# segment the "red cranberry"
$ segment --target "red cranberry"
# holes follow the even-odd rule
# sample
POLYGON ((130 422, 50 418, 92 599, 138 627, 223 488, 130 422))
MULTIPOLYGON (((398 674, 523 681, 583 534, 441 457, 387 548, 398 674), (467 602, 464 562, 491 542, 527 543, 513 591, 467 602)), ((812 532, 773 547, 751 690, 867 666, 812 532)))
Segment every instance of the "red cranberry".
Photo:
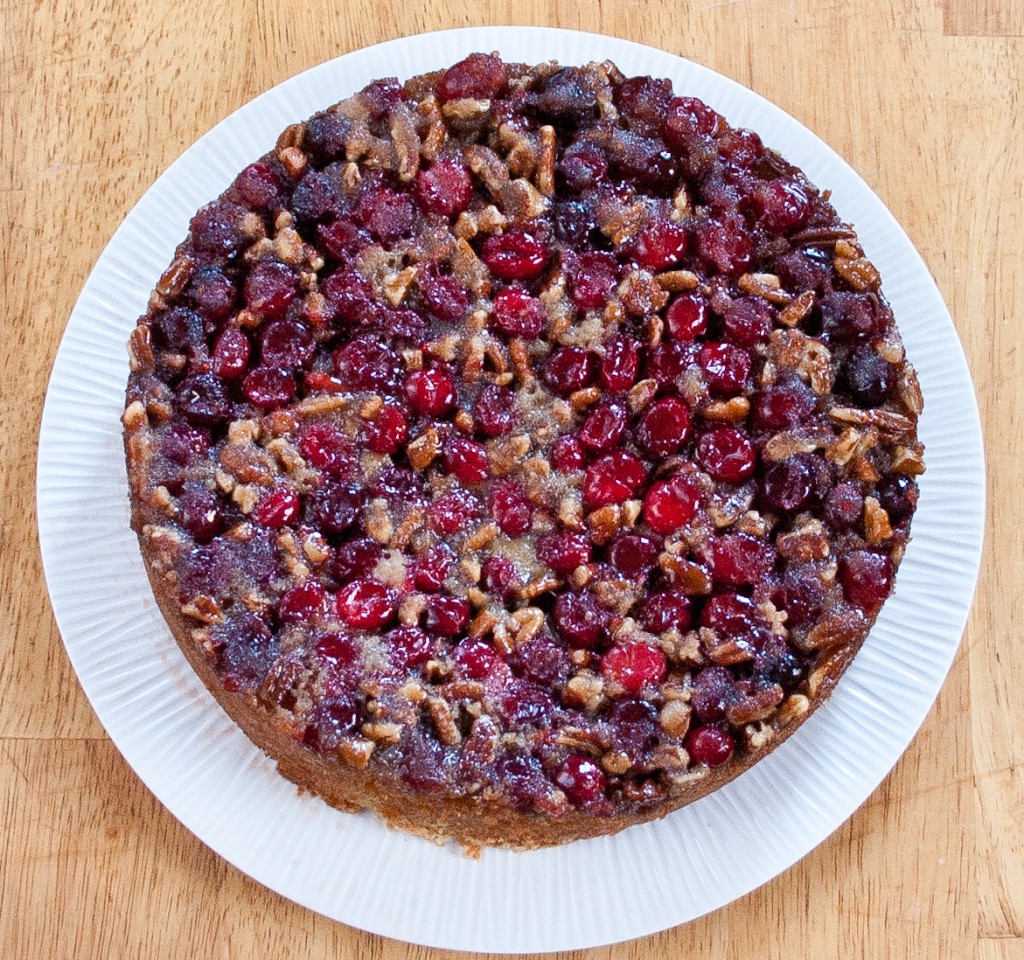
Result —
POLYGON ((539 300, 517 286, 502 289, 494 298, 492 319, 495 327, 507 336, 533 339, 541 335, 544 330, 546 322, 543 306, 539 300))
POLYGON ((588 414, 579 431, 579 438, 584 448, 592 453, 609 450, 617 446, 624 435, 627 423, 626 409, 619 403, 607 401, 596 407, 588 414))
POLYGON ((875 615, 891 592, 894 576, 892 561, 884 555, 862 551, 856 551, 841 559, 839 564, 838 575, 846 600, 869 615, 875 615))
POLYGON ((450 534, 462 531, 471 520, 480 514, 482 507, 481 503, 468 491, 460 489, 444 495, 433 502, 428 509, 428 518, 431 526, 440 533, 450 534))
POLYGON ((510 657, 509 663, 515 673, 539 685, 550 689, 566 682, 572 672, 572 663, 566 648, 550 637, 543 634, 539 634, 534 637, 517 645, 510 657))
POLYGON ((617 451, 600 458, 586 470, 583 487, 584 506, 589 512, 607 505, 621 503, 636 496, 641 492, 646 480, 646 470, 640 460, 632 454, 622 451, 617 451))
POLYGON ((613 647, 601 658, 601 671, 606 678, 617 682, 630 693, 638 693, 648 684, 656 685, 661 683, 666 676, 667 666, 665 657, 661 650, 649 644, 633 643, 613 647))
POLYGON ((751 368, 750 354, 730 344, 716 342, 702 345, 698 358, 698 362, 703 372, 705 381, 710 389, 718 395, 729 396, 740 393, 745 389, 751 368))
POLYGON ((515 396, 508 388, 488 384, 479 394, 474 405, 474 415, 475 423, 481 431, 490 437, 502 436, 510 431, 517 422, 515 396))
POLYGON ((614 87, 614 100, 620 111, 632 122, 639 121, 644 127, 655 129, 660 127, 664 114, 671 97, 671 82, 663 79, 657 80, 650 77, 634 77, 626 80, 614 87))
POLYGON ((359 727, 359 710, 350 695, 342 695, 323 700, 315 707, 306 730, 304 740, 307 745, 326 754, 336 750, 346 735, 354 732, 359 727))
POLYGON ((437 86, 437 97, 443 103, 452 100, 468 99, 487 100, 494 98, 503 92, 507 82, 504 65, 498 56, 475 53, 447 69, 437 86))
POLYGON ((521 485, 513 480, 506 480, 497 485, 492 491, 488 503, 491 515, 503 532, 510 537, 520 537, 530 529, 532 519, 532 510, 531 505, 521 485))
POLYGON ((523 581, 517 571, 513 562, 506 557, 498 555, 492 555, 483 562, 481 570, 481 583, 486 591, 504 604, 513 599, 517 592, 523 585, 523 581))
POLYGON ((456 404, 456 392, 453 380, 444 370, 436 369, 416 370, 408 375, 405 385, 405 393, 414 412, 428 417, 438 417, 448 412, 456 404))
POLYGON ((201 485, 187 484, 178 502, 180 523, 197 543, 207 543, 224 530, 226 521, 216 493, 201 485))
POLYGON ((853 527, 860 522, 863 513, 865 497, 857 483, 840 483, 829 492, 825 505, 825 515, 829 523, 834 527, 840 530, 853 527))
POLYGON ((382 118, 397 104, 405 100, 405 94, 402 86, 396 78, 390 77, 372 81, 359 93, 359 99, 369 107, 371 119, 378 120, 382 118))
POLYGON ((554 781, 564 792, 572 804, 579 806, 589 804, 603 797, 606 784, 606 777, 601 767, 591 758, 573 753, 564 761, 554 777, 554 781))
POLYGON ((810 625, 820 617, 826 600, 826 591, 816 571, 790 567, 786 572, 780 586, 772 595, 773 604, 787 613, 787 627, 792 628, 810 625))
POLYGON ((804 226, 810 213, 810 205, 808 197, 804 189, 795 183, 777 178, 764 184, 760 191, 761 222, 768 231, 774 234, 783 234, 804 226))
POLYGON ((293 524, 298 518, 301 507, 301 502, 297 493, 287 487, 278 487, 264 494, 255 505, 252 512, 252 516, 255 521, 263 526, 274 529, 293 524))
POLYGON ((354 524, 358 518, 362 497, 358 488, 340 483, 330 483, 324 485, 313 494, 312 511, 321 528, 332 533, 342 533, 354 524))
POLYGON ((767 340, 771 333, 773 320, 771 308, 762 300, 754 297, 745 297, 733 302, 726 312, 723 319, 723 329, 727 339, 738 346, 749 349, 767 340))
POLYGON ((502 234, 494 235, 487 238, 482 247, 482 259, 495 277, 505 281, 524 280, 537 276, 543 271, 548 257, 548 248, 531 234, 523 230, 511 229, 502 234))
POLYGON ((644 629, 655 634, 661 634, 671 629, 683 632, 689 628, 691 621, 691 601, 686 595, 675 592, 662 592, 649 595, 644 603, 642 617, 644 629))
POLYGON ((299 441, 299 450, 308 463, 330 476, 340 478, 348 477, 354 468, 356 457, 355 445, 336 425, 326 422, 319 422, 308 425, 303 431, 299 441))
POLYGON ((244 294, 246 304, 250 310, 270 320, 283 318, 289 305, 295 297, 298 278, 292 269, 279 261, 263 260, 254 266, 245 281, 244 294))
POLYGON ((339 616, 350 626, 369 630, 378 629, 386 625, 393 617, 397 600, 395 591, 375 579, 367 578, 353 581, 339 591, 337 597, 337 608, 339 616))
POLYGON ((656 221, 635 235, 630 244, 632 255, 640 265, 654 271, 659 271, 679 262, 685 255, 687 248, 687 231, 679 224, 669 221, 656 221))
POLYGON ((753 584, 761 582, 773 568, 777 557, 775 548, 769 543, 745 534, 740 533, 723 535, 712 542, 711 551, 713 566, 713 577, 716 582, 732 585, 753 584))
POLYGON ((671 302, 665 314, 666 328, 671 339, 683 342, 693 341, 704 334, 707 328, 707 302, 701 295, 692 293, 681 295, 671 302))
POLYGON ((460 156, 446 155, 438 158, 429 168, 420 170, 415 181, 415 197, 423 211, 447 217, 460 213, 468 207, 472 196, 472 180, 469 171, 460 156))
POLYGON ((359 323, 375 303, 373 290, 369 283, 355 270, 339 269, 328 276, 320 283, 319 290, 331 306, 337 319, 345 323, 359 323))
POLYGON ((609 620, 608 612, 598 606, 593 595, 586 591, 562 593, 556 599, 552 614, 552 621, 555 631, 562 640, 573 648, 590 649, 599 645, 604 639, 609 620))
POLYGON ((755 427, 760 429, 777 430, 795 427, 807 421, 815 412, 816 398, 809 388, 800 380, 795 377, 785 382, 778 383, 758 393, 752 402, 752 420, 755 427))
POLYGON ((488 676, 502 661, 502 656, 490 645, 482 640, 464 640, 455 647, 452 654, 455 667, 455 674, 458 678, 474 680, 481 680, 488 676))
POLYGON ((417 589, 426 592, 436 592, 441 589, 455 561, 455 556, 452 550, 445 544, 438 544, 417 557, 412 566, 413 581, 417 589))
POLYGON ((585 465, 585 459, 582 446, 577 437, 570 435, 563 435, 555 440, 551 448, 551 463, 557 471, 568 472, 580 469, 585 465))
POLYGON ((728 761, 733 755, 735 744, 730 734, 716 727, 704 726, 691 731, 686 740, 686 748, 694 762, 712 767, 720 766, 728 761))
POLYGON ((661 481, 654 483, 644 498, 643 510, 645 523, 657 534, 667 536, 691 521, 696 514, 700 500, 700 492, 696 484, 679 479, 667 482, 661 481))
POLYGON ((347 671, 355 666, 359 657, 359 652, 351 638, 338 633, 332 632, 323 635, 316 643, 315 650, 317 657, 330 668, 340 671, 347 671))
POLYGON ((717 594, 708 599, 701 613, 701 626, 715 630, 721 635, 749 642, 765 630, 766 623, 758 608, 751 599, 740 594, 717 594))
POLYGON ((370 538, 358 538, 340 543, 335 552, 332 564, 332 571, 339 582, 345 583, 368 576, 376 566, 383 554, 382 545, 370 538))
POLYGON ((314 581, 309 581, 292 587, 284 593, 278 604, 278 615, 282 622, 291 623, 316 619, 326 611, 326 597, 323 587, 314 581))
POLYGON ((293 193, 290 206, 300 221, 311 223, 331 213, 337 206, 338 198, 332 178, 324 172, 313 169, 309 169, 298 183, 293 193))
POLYGON ((388 344, 369 336, 354 339, 336 350, 334 356, 335 371, 345 390, 370 390, 393 396, 401 382, 403 366, 396 352, 388 344))
POLYGON ((384 638, 388 651, 390 661, 395 667, 404 668, 418 666, 430 660, 433 644, 430 638, 420 629, 406 626, 395 629, 386 634, 384 638))
POLYGON ((613 337, 604 344, 604 355, 601 362, 599 377, 599 384, 608 391, 617 392, 628 390, 636 381, 639 372, 640 356, 638 343, 630 337, 620 334, 613 337))
POLYGON ((763 155, 764 149, 760 137, 753 131, 743 128, 737 128, 725 132, 719 140, 719 153, 723 160, 735 166, 743 168, 751 167, 763 155))
POLYGON ((448 637, 454 637, 464 630, 468 622, 470 610, 468 602, 462 598, 444 594, 438 594, 428 597, 426 611, 424 619, 424 626, 428 631, 448 637))
POLYGON ((218 376, 225 379, 236 379, 244 374, 247 368, 251 350, 250 342, 244 333, 236 327, 225 327, 215 342, 212 355, 212 362, 213 372, 218 376))
POLYGON ((274 409, 288 403, 296 394, 296 384, 293 375, 285 371, 269 367, 255 367, 245 378, 242 385, 242 392, 252 404, 263 409, 274 409))
POLYGON ((720 428, 705 433, 697 443, 696 452, 697 461, 706 472, 714 479, 729 483, 738 483, 753 475, 756 463, 756 455, 753 445, 745 434, 735 428, 720 428))
POLYGON ((556 393, 565 396, 590 385, 596 378, 598 370, 598 360, 595 354, 577 347, 559 347, 546 360, 543 369, 543 376, 546 382, 556 393))
POLYGON ((613 255, 602 251, 595 251, 581 254, 571 262, 568 273, 570 282, 570 294, 576 306, 583 311, 603 309, 615 289, 618 279, 618 264, 613 255))
POLYGON ((547 691, 528 681, 518 681, 510 684, 501 698, 500 707, 510 726, 516 728, 545 726, 549 724, 555 707, 553 699, 547 691))
POLYGON ((657 733, 657 711, 653 704, 645 700, 630 697, 614 700, 608 712, 607 719, 612 731, 613 746, 625 750, 635 762, 641 753, 651 745, 657 733))
POLYGON ((808 462, 792 456, 789 460, 772 464, 765 472, 763 483, 764 498, 772 509, 780 511, 794 511, 800 509, 810 498, 813 491, 813 477, 808 462))
POLYGON ((719 218, 700 219, 695 228, 698 252, 700 257, 706 265, 730 276, 739 276, 745 271, 751 262, 753 247, 753 242, 742 217, 736 214, 723 213, 719 218))
POLYGON ((469 303, 469 294, 463 285, 452 276, 440 274, 436 270, 427 268, 421 271, 417 276, 416 281, 424 304, 431 313, 442 321, 451 323, 461 319, 465 313, 469 303))
POLYGON ((586 536, 562 531, 555 531, 539 536, 536 546, 537 558, 557 573, 568 574, 580 566, 590 562, 592 551, 591 543, 586 536))
POLYGON ((195 427, 212 427, 229 419, 231 414, 231 402, 223 381, 211 374, 197 374, 185 378, 175 391, 175 406, 190 424, 195 427))
POLYGON ((654 456, 664 458, 673 455, 681 448, 687 437, 690 426, 690 418, 689 409, 683 401, 675 397, 665 397, 652 404, 641 418, 637 427, 636 437, 639 445, 654 456))
POLYGON ((355 215, 358 222, 369 230, 374 237, 383 242, 393 241, 409 231, 414 221, 415 210, 412 198, 406 193, 399 193, 387 187, 382 187, 365 192, 355 208, 355 215))
POLYGON ((248 206, 257 210, 265 210, 274 209, 281 205, 283 198, 282 185, 275 171, 262 162, 255 162, 244 168, 235 180, 234 187, 240 199, 248 206))
POLYGON ((654 379, 660 387, 671 387, 682 377, 693 358, 693 345, 680 343, 673 341, 668 341, 657 344, 650 349, 647 360, 645 376, 654 379))
POLYGON ((445 451, 445 463, 447 471, 464 484, 472 484, 482 482, 489 477, 488 459, 485 448, 477 442, 458 436, 448 442, 445 451))
POLYGON ((709 136, 717 131, 719 120, 718 114, 699 99, 688 97, 675 97, 670 100, 665 113, 662 129, 663 135, 669 146, 678 153, 685 153, 698 135, 709 136))
POLYGON ((655 564, 660 550, 659 545, 649 538, 638 534, 625 534, 617 537, 608 548, 607 560, 611 566, 629 580, 640 580, 645 578, 655 564))
POLYGON ((432 734, 422 727, 411 725, 403 737, 402 777, 414 790, 426 792, 440 790, 445 780, 445 771, 444 766, 445 750, 432 734))
POLYGON ((387 403, 381 409, 373 421, 367 425, 367 446, 370 451, 379 454, 395 454, 408 439, 408 424, 404 412, 396 405, 387 403))

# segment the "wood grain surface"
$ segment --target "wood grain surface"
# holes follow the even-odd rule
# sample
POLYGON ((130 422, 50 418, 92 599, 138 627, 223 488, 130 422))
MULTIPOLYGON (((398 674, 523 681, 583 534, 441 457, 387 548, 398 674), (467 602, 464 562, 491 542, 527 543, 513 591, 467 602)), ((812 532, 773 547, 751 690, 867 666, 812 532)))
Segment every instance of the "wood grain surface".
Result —
POLYGON ((0 0, 0 779, 0 951, 6 960, 50 958, 434 958, 448 955, 364 934, 299 908, 244 877, 203 846, 164 810, 121 759, 94 716, 69 665, 47 602, 35 532, 34 469, 39 418, 49 370, 73 302, 106 241, 145 189, 185 147, 240 104, 304 68, 370 43, 426 30, 477 24, 519 23, 589 29, 656 45, 726 73, 788 110, 846 157, 891 208, 929 264, 953 314, 974 375, 987 438, 990 522, 977 600, 961 652, 925 727, 883 785, 841 830, 781 877, 716 914, 643 940, 571 955, 577 958, 963 958, 1024 959, 1024 645, 1024 545, 1020 523, 1024 390, 1021 323, 1024 172, 1024 5, 1018 0, 505 0, 309 4, 260 0, 0 0))

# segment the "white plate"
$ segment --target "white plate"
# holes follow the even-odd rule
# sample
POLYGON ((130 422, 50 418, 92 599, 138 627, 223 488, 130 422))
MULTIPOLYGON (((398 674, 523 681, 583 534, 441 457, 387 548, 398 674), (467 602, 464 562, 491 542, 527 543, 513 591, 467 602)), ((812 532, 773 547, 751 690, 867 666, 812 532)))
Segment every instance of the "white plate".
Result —
POLYGON ((750 891, 798 860, 842 824, 876 787, 908 745, 938 693, 964 628, 977 574, 983 523, 984 473, 980 428, 970 376, 953 325, 925 265, 891 214, 846 163, 798 122, 749 90, 703 67, 650 47, 596 35, 542 28, 476 28, 405 38, 351 53, 288 80, 240 109, 199 140, 159 178, 124 221, 99 259, 74 310, 53 369, 42 423, 38 468, 39 530, 48 587, 67 650, 89 699, 113 741, 144 782, 180 821, 220 855, 274 891, 332 918, 390 937, 446 948, 517 953, 589 947, 647 934, 693 919, 750 891), (376 77, 414 74, 443 67, 477 50, 499 50, 509 61, 581 63, 610 58, 628 75, 670 76, 677 91, 701 96, 736 125, 751 126, 823 188, 831 188, 839 214, 855 224, 868 254, 879 267, 927 400, 919 431, 927 446, 928 471, 922 480, 920 505, 895 595, 829 702, 784 745, 732 784, 659 822, 636 827, 614 836, 531 853, 488 850, 479 862, 387 828, 370 815, 345 815, 308 796, 300 797, 217 706, 183 659, 155 605, 130 525, 119 418, 128 368, 124 344, 193 212, 224 189, 239 169, 269 149, 281 129, 348 95, 376 77))

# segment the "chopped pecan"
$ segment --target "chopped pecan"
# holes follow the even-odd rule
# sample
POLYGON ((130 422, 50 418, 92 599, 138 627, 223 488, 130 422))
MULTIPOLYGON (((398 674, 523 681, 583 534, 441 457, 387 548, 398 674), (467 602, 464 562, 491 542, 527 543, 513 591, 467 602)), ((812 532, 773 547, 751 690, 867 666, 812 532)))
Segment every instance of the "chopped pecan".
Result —
POLYGON ((822 523, 816 519, 808 519, 799 523, 789 532, 781 534, 777 537, 777 545, 780 555, 785 559, 794 563, 805 563, 815 560, 825 560, 830 554, 830 545, 827 533, 822 523))
POLYGON ((888 513, 874 496, 865 497, 864 508, 864 516, 865 536, 869 545, 876 546, 891 538, 893 534, 888 513))
POLYGON ((447 701, 440 697, 428 697, 426 702, 428 710, 433 721, 439 739, 444 745, 455 746, 462 742, 461 733, 452 715, 451 708, 447 701))
POLYGON ((410 463, 415 470, 425 470, 434 460, 440 452, 440 441, 436 429, 429 427, 407 445, 406 451, 410 463))

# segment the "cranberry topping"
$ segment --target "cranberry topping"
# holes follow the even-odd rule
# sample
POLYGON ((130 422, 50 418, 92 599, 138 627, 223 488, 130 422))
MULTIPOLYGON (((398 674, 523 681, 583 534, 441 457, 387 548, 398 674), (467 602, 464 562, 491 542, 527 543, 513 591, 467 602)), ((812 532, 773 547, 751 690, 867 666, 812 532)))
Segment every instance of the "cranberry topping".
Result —
POLYGON ((474 408, 474 421, 481 431, 490 437, 502 436, 512 429, 517 420, 516 411, 515 396, 509 389, 492 385, 488 385, 481 391, 476 400, 474 408))
POLYGON ((489 497, 488 506, 491 515, 503 533, 511 537, 518 537, 524 534, 530 529, 532 517, 532 508, 524 490, 517 481, 507 480, 496 486, 489 497))
POLYGON ((863 551, 856 551, 841 559, 839 565, 838 576, 844 595, 849 602, 869 614, 875 614, 891 591, 893 576, 893 562, 885 555, 863 551))
POLYGON ((679 262, 687 252, 688 236, 686 230, 680 225, 670 221, 658 221, 643 230, 635 237, 632 248, 633 256, 640 265, 654 271, 661 270, 679 262))
POLYGON ((257 264, 247 277, 244 287, 244 298, 249 309, 270 320, 283 319, 289 305, 295 297, 298 278, 288 266, 278 261, 265 260, 257 264))
POLYGON ((698 462, 714 479, 729 483, 737 483, 751 476, 754 472, 756 461, 756 452, 749 438, 742 432, 733 428, 718 428, 702 435, 697 443, 696 454, 698 462))
POLYGON ((292 524, 298 519, 301 507, 301 502, 299 497, 294 491, 284 487, 280 487, 270 491, 262 496, 252 511, 252 517, 258 523, 264 526, 276 529, 292 524))
POLYGON ((541 302, 521 288, 509 287, 499 292, 494 299, 493 323, 497 329, 508 336, 521 337, 532 339, 538 337, 545 328, 545 318, 541 302))
POLYGON ((647 474, 642 462, 635 456, 622 450, 602 457, 587 469, 583 489, 584 505, 590 511, 606 505, 620 503, 641 493, 647 474))
POLYGON ((468 207, 472 196, 472 182, 470 173, 461 158, 453 155, 442 155, 428 168, 420 170, 416 178, 415 189, 416 200, 424 212, 449 217, 461 212, 468 207))
POLYGON ((637 429, 637 441, 646 450, 653 455, 663 458, 670 456, 680 449, 688 436, 690 425, 690 416, 689 409, 684 402, 675 397, 665 397, 651 405, 640 420, 637 429))
POLYGON ((631 338, 621 335, 617 335, 605 344, 603 357, 601 361, 599 377, 600 385, 611 392, 625 391, 635 383, 639 372, 640 360, 639 344, 631 338))
POLYGON ((520 230, 510 230, 505 233, 489 237, 483 244, 482 259, 495 277, 505 281, 525 280, 537 276, 545 267, 548 257, 548 248, 530 233, 520 230))
POLYGON ((452 100, 469 99, 485 100, 493 98, 502 92, 507 82, 503 62, 495 55, 473 54, 446 70, 437 88, 437 94, 442 103, 452 100))
POLYGON ((393 617, 397 600, 395 592, 384 584, 372 578, 367 578, 354 581, 342 588, 337 594, 337 610, 340 617, 350 626, 365 629, 377 629, 386 625, 393 617))
POLYGON ((412 568, 413 581, 417 589, 426 592, 436 592, 441 589, 455 562, 455 554, 446 544, 439 544, 416 558, 412 568))
POLYGON ((605 773, 597 763, 590 757, 575 754, 568 757, 561 766, 555 776, 554 781, 561 788, 572 803, 578 806, 589 804, 604 796, 606 781, 605 773))
POLYGON ((212 357, 213 372, 219 377, 226 379, 236 379, 242 376, 247 369, 251 350, 250 341, 240 329, 233 327, 225 327, 215 342, 212 357))
POLYGON ((665 314, 665 321, 669 336, 674 340, 687 342, 695 340, 707 331, 707 304, 703 297, 698 294, 684 294, 673 300, 665 314))
POLYGON ((616 447, 622 438, 627 426, 627 415, 625 407, 616 402, 606 402, 596 407, 588 416, 579 430, 579 439, 585 450, 591 453, 595 453, 616 447))
POLYGON ((589 385, 596 379, 598 368, 598 360, 594 353, 572 346, 561 348, 552 353, 544 364, 543 375, 546 382, 557 394, 568 395, 589 385))
POLYGON ((559 531, 541 535, 537 541, 536 550, 538 559, 557 573, 570 573, 578 567, 589 562, 591 558, 591 544, 588 538, 582 535, 559 531))
POLYGON ((451 377, 441 369, 414 370, 405 381, 405 393, 414 412, 427 416, 438 417, 450 410, 456 402, 455 386, 451 377))
POLYGON ((659 684, 665 677, 667 668, 664 654, 657 648, 648 644, 632 643, 611 648, 601 659, 601 670, 605 677, 618 683, 630 693, 639 693, 645 686, 659 684))
POLYGON ((654 532, 664 536, 670 534, 691 521, 696 514, 700 503, 700 492, 695 484, 681 479, 677 479, 670 482, 660 481, 653 484, 645 496, 643 503, 643 519, 654 532))
POLYGON ((735 748, 735 743, 730 734, 717 727, 705 726, 692 730, 689 734, 686 741, 686 747, 695 763, 704 764, 710 767, 716 767, 725 763, 731 758, 735 748))
POLYGON ((309 581, 291 588, 283 594, 278 604, 278 615, 282 622, 292 622, 314 620, 323 614, 326 609, 326 596, 322 586, 315 582, 309 581))
POLYGON ((573 648, 593 648, 599 645, 605 637, 609 618, 607 612, 598 606, 592 593, 585 591, 560 594, 555 603, 552 616, 554 628, 560 638, 573 648))

